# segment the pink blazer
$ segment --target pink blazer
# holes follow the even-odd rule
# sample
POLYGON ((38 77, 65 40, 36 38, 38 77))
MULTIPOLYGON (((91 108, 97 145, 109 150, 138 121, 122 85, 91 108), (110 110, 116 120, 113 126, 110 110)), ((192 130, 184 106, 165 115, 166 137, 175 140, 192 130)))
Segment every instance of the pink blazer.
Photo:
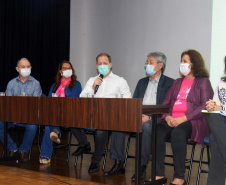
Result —
MULTIPOLYGON (((187 110, 185 114, 188 120, 191 121, 192 125, 192 131, 191 140, 199 143, 203 143, 204 138, 209 136, 208 128, 207 123, 207 115, 201 113, 201 110, 205 109, 205 103, 210 99, 212 99, 213 95, 213 90, 210 83, 209 79, 204 77, 196 77, 193 83, 190 91, 187 97, 187 110)), ((173 115, 172 114, 172 110, 181 86, 183 79, 184 78, 180 78, 176 79, 166 95, 164 100, 162 104, 165 105, 170 105, 170 109, 168 114, 166 114, 162 115, 161 120, 165 120, 165 117, 173 115)))

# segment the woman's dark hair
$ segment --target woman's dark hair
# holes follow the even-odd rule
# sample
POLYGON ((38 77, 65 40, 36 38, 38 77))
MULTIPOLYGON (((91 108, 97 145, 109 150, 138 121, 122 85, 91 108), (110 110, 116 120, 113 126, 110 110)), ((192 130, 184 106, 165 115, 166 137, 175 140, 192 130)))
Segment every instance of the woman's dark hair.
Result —
POLYGON ((61 61, 58 67, 58 69, 57 74, 55 78, 55 85, 53 89, 53 92, 55 92, 60 85, 61 83, 61 75, 60 70, 61 70, 64 63, 66 63, 70 64, 70 65, 72 69, 72 73, 71 80, 69 86, 70 90, 71 89, 75 86, 75 84, 77 77, 75 74, 75 71, 72 65, 69 61, 65 60, 64 60, 62 61, 61 61))
POLYGON ((199 52, 195 50, 186 50, 188 51, 184 51, 181 55, 181 60, 184 55, 188 55, 192 64, 192 68, 191 69, 193 72, 195 77, 205 77, 209 78, 209 73, 205 66, 205 63, 203 58, 199 52))
MULTIPOLYGON (((226 73, 226 55, 224 60, 225 66, 224 73, 226 73)), ((224 80, 222 81, 226 82, 226 76, 222 77, 221 80, 224 80)))

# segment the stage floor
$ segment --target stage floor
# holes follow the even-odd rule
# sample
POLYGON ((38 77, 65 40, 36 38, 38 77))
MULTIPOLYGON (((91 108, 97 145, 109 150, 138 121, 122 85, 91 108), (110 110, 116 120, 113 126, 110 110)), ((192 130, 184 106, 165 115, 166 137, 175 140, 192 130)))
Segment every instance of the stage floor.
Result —
MULTIPOLYGON (((102 169, 100 172, 88 174, 88 169, 91 162, 91 155, 85 153, 82 162, 80 156, 79 158, 77 167, 74 166, 75 158, 71 156, 68 164, 66 160, 67 156, 67 150, 61 149, 56 151, 56 155, 53 153, 50 165, 45 165, 39 164, 39 148, 37 142, 37 135, 32 147, 31 156, 31 160, 28 162, 20 162, 16 163, 16 161, 5 162, 1 162, 0 167, 0 184, 29 185, 34 185, 38 184, 47 185, 63 184, 84 185, 96 185, 100 184, 119 185, 127 185, 134 184, 130 179, 134 173, 135 163, 134 159, 127 159, 126 174, 109 177, 104 176, 102 169)), ((198 165, 197 163, 193 163, 190 185, 195 185, 197 176, 198 165)), ((168 184, 173 180, 174 167, 170 166, 165 166, 166 172, 166 176, 168 179, 168 184)), ((114 165, 114 161, 109 158, 110 155, 108 151, 108 154, 105 171, 107 171, 114 165)), ((195 159, 199 161, 201 146, 199 143, 196 147, 195 155, 195 159)), ((135 154, 135 139, 131 139, 130 150, 130 154, 135 154)), ((201 174, 200 185, 205 185, 207 180, 207 174, 201 174)), ((151 170, 151 162, 150 162, 147 169, 147 174, 146 178, 149 179, 151 176, 150 172, 151 170)), ((64 143, 67 141, 67 132, 63 131, 62 135, 62 139, 64 143)), ((88 136, 88 140, 91 142, 92 150, 94 149, 93 136, 88 136)), ((167 142, 167 153, 170 154, 171 152, 170 144, 167 142)), ((72 153, 77 147, 71 147, 72 153)), ((189 145, 188 150, 189 156, 191 148, 189 145)), ((73 136, 73 143, 76 143, 76 140, 73 136)), ((206 160, 206 151, 204 155, 204 160, 206 160)), ((206 165, 203 165, 204 169, 207 169, 206 165)), ((99 164, 102 166, 104 160, 99 164)), ((167 159, 168 162, 173 160, 171 159, 167 159)), ((187 176, 188 170, 186 170, 186 178, 187 176)), ((2 144, 1 146, 1 152, 2 150, 2 144)))

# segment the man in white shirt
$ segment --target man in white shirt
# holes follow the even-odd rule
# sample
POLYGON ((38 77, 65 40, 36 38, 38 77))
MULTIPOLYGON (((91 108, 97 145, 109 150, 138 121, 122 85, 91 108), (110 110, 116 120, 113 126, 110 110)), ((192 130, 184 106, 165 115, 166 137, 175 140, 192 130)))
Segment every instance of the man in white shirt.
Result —
MULTIPOLYGON (((112 68, 111 57, 108 53, 100 53, 96 58, 96 67, 100 74, 98 76, 90 78, 87 82, 85 86, 83 91, 81 92, 80 97, 88 97, 90 96, 108 98, 114 98, 118 95, 124 98, 131 98, 131 93, 128 85, 125 79, 116 75, 112 73, 111 68, 112 68), (102 75, 103 78, 99 77, 102 75)), ((99 171, 99 163, 101 160, 106 143, 108 140, 108 131, 100 130, 96 130, 95 147, 95 151, 92 157, 92 162, 89 168, 88 172, 95 172, 99 171)), ((112 132, 111 145, 111 159, 113 153, 117 154, 118 158, 115 163, 121 168, 121 173, 124 173, 125 171, 123 164, 124 164, 124 149, 126 143, 122 144, 122 148, 117 147, 119 140, 121 143, 122 138, 126 135, 122 132, 112 132), (118 134, 116 138, 116 133, 118 134)), ((76 156, 80 156, 85 152, 90 151, 90 145, 83 130, 84 129, 78 129, 74 128, 72 131, 79 143, 79 147, 72 155, 76 156)))

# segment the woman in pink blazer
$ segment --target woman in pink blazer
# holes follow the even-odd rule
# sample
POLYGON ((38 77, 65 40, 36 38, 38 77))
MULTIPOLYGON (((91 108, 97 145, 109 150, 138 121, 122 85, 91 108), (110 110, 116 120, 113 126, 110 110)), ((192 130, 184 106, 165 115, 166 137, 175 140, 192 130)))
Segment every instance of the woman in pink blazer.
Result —
POLYGON ((164 105, 170 105, 170 109, 168 114, 163 115, 160 122, 157 127, 156 162, 156 179, 165 178, 164 170, 165 144, 166 141, 171 140, 172 149, 174 158, 174 163, 175 169, 174 180, 169 184, 174 185, 185 185, 186 181, 184 180, 185 168, 185 164, 187 149, 187 140, 190 139, 199 143, 203 143, 203 139, 209 135, 208 128, 206 120, 206 116, 200 111, 205 108, 205 102, 213 98, 213 91, 210 82, 208 78, 209 74, 207 70, 203 59, 200 53, 194 50, 187 50, 181 54, 180 71, 183 77, 176 80, 174 82, 167 94, 163 102, 164 105))

